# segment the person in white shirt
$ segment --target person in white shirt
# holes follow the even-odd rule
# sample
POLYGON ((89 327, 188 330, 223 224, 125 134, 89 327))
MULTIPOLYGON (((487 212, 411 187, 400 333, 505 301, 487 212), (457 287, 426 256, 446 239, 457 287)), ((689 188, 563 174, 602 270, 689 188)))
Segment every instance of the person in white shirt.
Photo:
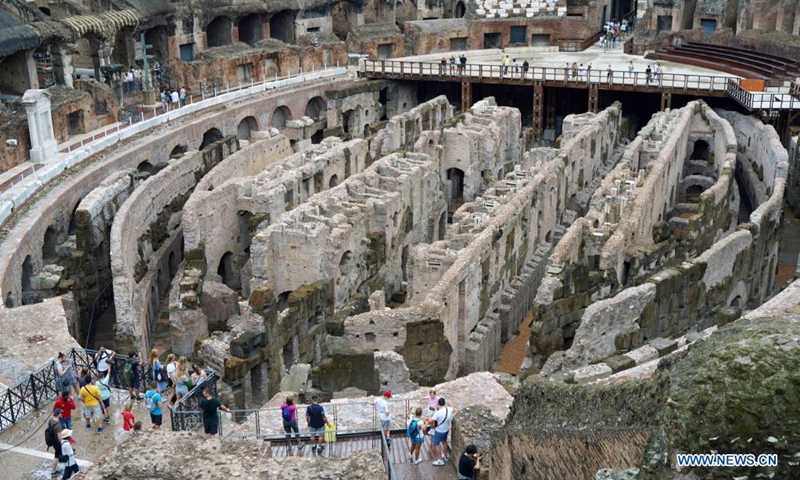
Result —
POLYGON ((113 362, 113 360, 115 353, 114 351, 106 350, 104 346, 100 346, 97 352, 94 357, 97 369, 100 375, 98 376, 104 377, 109 369, 109 362, 113 362))
POLYGON ((391 446, 390 431, 391 416, 389 404, 387 400, 393 397, 390 390, 386 390, 383 394, 383 397, 377 398, 375 401, 377 412, 381 425, 381 430, 383 430, 389 447, 391 446))
POLYGON ((67 457, 66 463, 63 475, 61 480, 66 480, 72 477, 72 475, 79 472, 79 468, 76 460, 74 456, 75 454, 73 448, 69 439, 72 434, 72 430, 66 429, 61 430, 61 448, 62 456, 67 457))
POLYGON ((445 406, 446 403, 444 398, 440 398, 438 402, 439 407, 437 411, 431 418, 427 420, 428 424, 435 426, 431 449, 433 457, 439 456, 441 457, 433 462, 433 466, 444 466, 450 457, 450 451, 447 443, 447 439, 452 421, 453 413, 452 409, 445 406), (442 444, 441 448, 438 446, 442 444))

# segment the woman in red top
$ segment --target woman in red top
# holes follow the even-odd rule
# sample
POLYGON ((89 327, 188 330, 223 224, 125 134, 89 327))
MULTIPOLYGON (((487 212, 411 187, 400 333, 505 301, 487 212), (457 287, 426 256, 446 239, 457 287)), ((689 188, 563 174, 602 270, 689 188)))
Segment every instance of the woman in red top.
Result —
POLYGON ((135 420, 134 416, 132 412, 132 403, 128 402, 125 406, 122 413, 123 419, 123 430, 126 432, 132 431, 134 428, 135 420))
POLYGON ((54 404, 54 409, 61 409, 62 413, 59 422, 63 429, 72 429, 72 424, 71 413, 76 407, 74 401, 71 397, 69 391, 64 391, 54 404))

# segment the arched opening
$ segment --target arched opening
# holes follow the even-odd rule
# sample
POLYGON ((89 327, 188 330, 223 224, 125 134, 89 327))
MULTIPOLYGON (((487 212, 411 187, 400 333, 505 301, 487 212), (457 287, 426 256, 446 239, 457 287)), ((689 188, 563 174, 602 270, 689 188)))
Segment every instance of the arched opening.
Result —
MULTIPOLYGON (((152 45, 152 49, 148 49, 149 56, 155 56, 155 60, 158 60, 161 64, 165 64, 169 56, 168 48, 169 42, 169 35, 165 26, 157 26, 145 31, 145 41, 147 45, 152 45)), ((154 82, 158 82, 161 72, 153 70, 154 82)))
POLYGON ((732 299, 729 306, 735 308, 740 308, 742 300, 741 296, 738 296, 738 295, 733 299, 732 299))
POLYGON ((364 126, 364 130, 363 134, 364 138, 365 138, 369 137, 371 133, 370 131, 370 127, 368 124, 364 126))
POLYGON ((235 284, 234 280, 233 258, 233 254, 230 252, 226 252, 221 259, 218 266, 217 273, 221 278, 222 283, 223 283, 230 288, 235 288, 233 285, 235 284))
POLYGON ((545 242, 550 243, 551 243, 552 239, 552 231, 548 231, 545 236, 545 242))
POLYGON ((708 142, 701 140, 697 140, 694 145, 693 151, 690 159, 699 160, 709 160, 710 150, 708 142))
POLYGON ((24 260, 22 266, 22 270, 21 287, 23 292, 28 292, 32 291, 31 283, 31 279, 33 276, 33 260, 29 254, 24 260))
POLYGON ((686 201, 692 203, 700 203, 701 193, 705 190, 702 185, 696 184, 698 185, 692 185, 686 188, 686 201))
POLYGON ((254 13, 241 18, 238 23, 239 41, 253 45, 262 39, 262 24, 260 16, 254 13))
POLYGON ((339 268, 341 276, 346 276, 350 272, 353 265, 353 257, 352 253, 348 250, 342 256, 339 263, 339 268))
POLYGON ((446 172, 446 177, 449 182, 450 180, 450 200, 463 201, 464 185, 464 173, 461 169, 455 168, 449 168, 446 172))
POLYGON ((312 144, 320 144, 322 141, 324 137, 324 132, 321 128, 320 130, 318 130, 311 136, 311 140, 312 144))
POLYGON ((333 188, 337 186, 338 184, 338 176, 335 174, 331 176, 329 182, 329 188, 333 188))
POLYGON ((410 255, 410 251, 411 245, 406 245, 403 249, 401 253, 401 261, 402 277, 403 281, 408 281, 408 263, 410 255))
POLYGON ((169 157, 170 159, 181 158, 187 151, 187 147, 183 145, 176 145, 172 150, 170 153, 169 157))
POLYGON ((141 174, 145 173, 149 175, 152 174, 153 169, 153 165, 148 161, 142 161, 137 167, 137 171, 140 175, 141 174))
POLYGON ((169 287, 169 280, 166 276, 160 267, 157 271, 156 282, 157 280, 157 291, 163 296, 167 294, 169 287))
POLYGON ((237 130, 237 136, 239 140, 251 140, 251 133, 258 130, 258 126, 257 121, 253 116, 248 116, 243 119, 239 124, 237 130))
POLYGON ((44 240, 42 248, 42 258, 44 263, 49 263, 57 258, 58 235, 56 230, 52 225, 47 228, 44 236, 44 240))
POLYGON ((447 212, 443 211, 439 217, 438 222, 438 231, 437 240, 444 240, 445 238, 447 219, 447 212))
POLYGON ((456 5, 455 8, 454 14, 454 18, 460 18, 464 17, 466 12, 466 8, 464 2, 459 1, 456 5))
POLYGON ((207 42, 209 48, 210 48, 232 44, 232 23, 230 19, 224 16, 220 16, 213 19, 206 28, 207 42))
POLYGON ((288 299, 291 293, 291 291, 286 291, 280 294, 279 295, 277 301, 277 308, 279 312, 281 312, 288 308, 288 299))
POLYGON ((240 250, 248 252, 251 243, 251 239, 250 235, 251 231, 251 221, 254 215, 250 211, 244 210, 238 211, 238 217, 239 233, 237 239, 237 243, 240 250))
POLYGON ((283 10, 273 15, 270 20, 270 37, 281 41, 285 43, 292 43, 294 40, 295 24, 294 26, 295 17, 295 13, 289 10, 283 10))
POLYGON ((286 123, 292 119, 290 110, 285 106, 279 106, 273 113, 271 119, 271 126, 280 130, 286 128, 286 123))
POLYGON ((224 138, 222 132, 216 128, 212 128, 204 133, 202 141, 199 147, 199 150, 204 150, 208 146, 223 139, 224 138))
POLYGON ((68 225, 68 236, 76 235, 77 231, 77 222, 76 213, 81 202, 82 198, 76 202, 71 214, 70 219, 68 225))
POLYGON ((324 100, 321 97, 317 96, 309 100, 305 108, 305 116, 307 116, 313 120, 318 121, 324 119, 326 112, 326 105, 324 100))
POLYGON ((352 130, 354 119, 355 119, 354 110, 350 110, 342 112, 342 129, 345 134, 349 134, 352 130))

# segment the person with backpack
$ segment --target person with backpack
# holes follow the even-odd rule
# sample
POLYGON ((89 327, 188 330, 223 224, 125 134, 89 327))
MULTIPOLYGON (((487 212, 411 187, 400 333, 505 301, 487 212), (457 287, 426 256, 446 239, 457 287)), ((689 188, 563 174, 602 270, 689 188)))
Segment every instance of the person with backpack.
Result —
POLYGON ((410 442, 409 454, 414 459, 413 463, 416 465, 422 462, 420 458, 420 451, 424 441, 424 432, 423 428, 424 420, 422 419, 423 409, 418 406, 413 414, 409 410, 409 418, 407 422, 407 432, 410 442))
POLYGON ((60 420, 62 412, 59 408, 52 411, 52 417, 48 421, 48 426, 45 432, 45 443, 48 448, 53 446, 54 450, 54 456, 51 467, 53 477, 62 471, 58 469, 58 465, 62 456, 62 448, 60 440, 62 431, 60 420))
POLYGON ((94 357, 95 365, 98 371, 99 375, 104 377, 111 369, 111 365, 113 365, 115 352, 110 350, 106 350, 104 346, 100 346, 97 352, 94 357))
POLYGON ((68 429, 65 429, 60 432, 59 443, 63 458, 66 464, 61 480, 67 480, 72 477, 72 475, 79 472, 79 467, 75 458, 75 453, 71 443, 72 430, 68 429))
POLYGON ((57 361, 55 363, 57 379, 57 384, 61 392, 67 391, 71 388, 74 390, 76 395, 79 395, 79 390, 80 386, 76 377, 74 364, 73 360, 69 358, 63 353, 59 352, 57 361))
POLYGON ((152 382, 149 389, 145 394, 145 406, 149 412, 152 425, 151 429, 158 430, 162 424, 163 417, 162 406, 163 398, 157 390, 158 386, 157 382, 152 382))
POLYGON ((153 376, 153 381, 157 384, 156 391, 160 393, 164 392, 167 388, 167 379, 166 374, 160 361, 158 358, 158 349, 154 348, 150 351, 149 362, 152 368, 153 376))
POLYGON ((167 384, 169 388, 169 392, 168 397, 169 401, 169 405, 172 406, 176 400, 175 379, 175 373, 177 369, 176 358, 174 354, 168 354, 166 361, 166 370, 167 384))
POLYGON ((77 408, 68 390, 61 393, 61 395, 54 404, 54 410, 58 409, 61 410, 61 415, 59 422, 64 429, 72 429, 71 411, 77 408))
POLYGON ((202 391, 204 398, 199 402, 199 406, 202 412, 202 418, 205 434, 209 436, 217 435, 218 431, 219 421, 218 410, 221 409, 229 413, 230 413, 230 409, 223 404, 216 398, 212 397, 208 388, 204 388, 202 391))
POLYGON ((310 433, 310 441, 312 452, 322 453, 324 449, 323 443, 324 427, 329 424, 329 422, 325 414, 324 408, 319 403, 319 398, 317 393, 313 393, 311 397, 313 403, 306 408, 306 418, 310 433), (314 437, 316 437, 317 446, 314 446, 314 437))
POLYGON ((290 449, 292 445, 291 438, 291 433, 294 432, 298 450, 300 447, 300 440, 299 429, 296 414, 297 407, 294 404, 293 397, 288 396, 283 404, 280 405, 283 424, 283 428, 285 432, 288 445, 290 449))
POLYGON ((91 420, 93 419, 96 426, 96 433, 101 434, 104 430, 101 424, 102 409, 101 406, 101 393, 97 386, 94 385, 91 376, 87 377, 88 383, 80 390, 83 406, 83 414, 85 421, 86 429, 92 429, 91 420))
POLYGON ((128 353, 128 358, 123 368, 123 378, 129 390, 130 399, 136 401, 140 400, 140 389, 141 385, 140 366, 140 362, 138 352, 132 351, 128 353))
POLYGON ((111 373, 109 369, 103 378, 97 378, 97 386, 100 392, 100 396, 102 404, 104 418, 102 422, 107 424, 111 422, 110 415, 110 399, 111 395, 110 382, 110 377, 111 373))
POLYGON ((431 449, 433 457, 438 456, 441 457, 433 462, 433 466, 444 466, 449 459, 449 448, 447 442, 449 432, 452 421, 453 412, 450 408, 446 407, 446 403, 444 398, 438 399, 438 410, 427 422, 435 427, 434 432, 431 449))

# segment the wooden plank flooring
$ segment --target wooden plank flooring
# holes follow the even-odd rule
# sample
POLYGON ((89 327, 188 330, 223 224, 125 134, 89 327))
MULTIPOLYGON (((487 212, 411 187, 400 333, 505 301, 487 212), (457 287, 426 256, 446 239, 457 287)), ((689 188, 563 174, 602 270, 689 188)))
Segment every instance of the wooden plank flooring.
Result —
MULTIPOLYGON (((339 458, 347 458, 362 450, 380 450, 380 438, 376 436, 361 436, 363 437, 339 438, 334 444, 324 444, 326 449, 321 453, 314 452, 305 441, 299 451, 295 445, 290 450, 285 442, 271 442, 270 448, 271 456, 275 457, 290 456, 319 456, 339 458)), ((394 465, 410 464, 414 461, 409 454, 410 441, 407 436, 401 433, 393 435, 392 445, 389 451, 394 465)), ((432 438, 427 435, 420 451, 420 458, 426 462, 431 462, 435 459, 431 455, 430 447, 432 438)))

